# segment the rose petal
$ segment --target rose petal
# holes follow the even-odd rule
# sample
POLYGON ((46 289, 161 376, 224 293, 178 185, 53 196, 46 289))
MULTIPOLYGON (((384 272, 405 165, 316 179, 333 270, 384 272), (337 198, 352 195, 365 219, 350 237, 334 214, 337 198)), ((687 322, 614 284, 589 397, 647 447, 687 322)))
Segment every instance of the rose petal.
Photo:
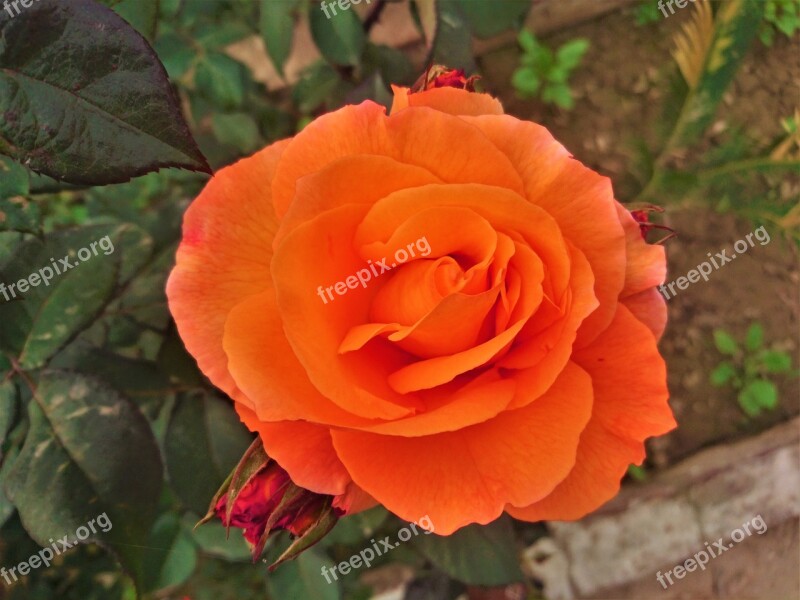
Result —
POLYGON ((578 367, 571 364, 545 395, 525 408, 504 412, 489 421, 456 431, 423 437, 404 438, 341 430, 332 431, 334 447, 355 481, 378 501, 403 519, 414 521, 428 514, 439 535, 448 535, 457 529, 471 523, 489 523, 500 515, 507 503, 527 504, 547 495, 566 475, 574 464, 579 436, 591 413, 592 393, 590 377, 578 367))
POLYGON ((410 108, 390 117, 386 117, 384 108, 369 100, 357 106, 348 106, 318 118, 297 135, 289 145, 273 181, 274 206, 279 219, 285 215, 295 195, 297 181, 304 176, 319 170, 338 158, 356 154, 364 154, 388 156, 400 162, 424 168, 443 181, 450 183, 479 183, 502 187, 522 193, 522 183, 518 174, 504 155, 476 128, 460 118, 425 107, 410 108))
POLYGON ((289 141, 284 140, 217 172, 184 214, 183 239, 177 251, 176 264, 167 283, 167 295, 170 309, 187 349, 196 359, 201 370, 218 387, 241 402, 250 403, 238 390, 227 368, 227 360, 222 344, 225 321, 230 310, 245 297, 260 292, 269 286, 269 264, 272 256, 271 243, 277 229, 277 222, 271 206, 271 182, 278 162, 289 141))

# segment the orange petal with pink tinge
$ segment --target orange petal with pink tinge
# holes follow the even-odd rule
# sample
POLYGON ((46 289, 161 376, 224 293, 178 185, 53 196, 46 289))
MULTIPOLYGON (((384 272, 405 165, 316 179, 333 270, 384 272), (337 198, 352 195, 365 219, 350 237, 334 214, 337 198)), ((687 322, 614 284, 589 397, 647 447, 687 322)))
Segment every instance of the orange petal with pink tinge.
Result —
POLYGON ((217 172, 184 214, 183 239, 177 251, 176 264, 166 285, 169 306, 187 350, 195 357, 201 370, 218 387, 241 402, 250 403, 237 388, 228 370, 222 340, 227 315, 236 304, 246 297, 260 292, 269 286, 269 266, 272 255, 272 239, 278 227, 271 203, 271 184, 278 161, 290 141, 286 140, 274 144, 255 154, 217 172))

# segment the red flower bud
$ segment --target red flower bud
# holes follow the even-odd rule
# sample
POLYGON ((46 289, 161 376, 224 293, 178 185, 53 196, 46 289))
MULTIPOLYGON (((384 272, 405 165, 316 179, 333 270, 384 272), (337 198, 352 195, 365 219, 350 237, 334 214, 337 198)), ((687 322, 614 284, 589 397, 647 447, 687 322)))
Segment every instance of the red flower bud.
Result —
POLYGON ((324 537, 346 511, 334 506, 335 497, 316 493, 296 485, 283 468, 265 454, 260 441, 256 441, 215 497, 208 515, 200 523, 206 522, 215 515, 228 527, 243 528, 243 535, 252 548, 254 562, 260 556, 270 536, 279 530, 287 530, 296 538, 289 548, 271 567, 294 557, 324 537))
POLYGON ((475 84, 479 77, 477 76, 466 77, 464 71, 460 69, 451 69, 442 65, 431 65, 426 71, 415 83, 411 88, 411 93, 414 93, 442 87, 452 87, 472 92, 475 92, 475 84))

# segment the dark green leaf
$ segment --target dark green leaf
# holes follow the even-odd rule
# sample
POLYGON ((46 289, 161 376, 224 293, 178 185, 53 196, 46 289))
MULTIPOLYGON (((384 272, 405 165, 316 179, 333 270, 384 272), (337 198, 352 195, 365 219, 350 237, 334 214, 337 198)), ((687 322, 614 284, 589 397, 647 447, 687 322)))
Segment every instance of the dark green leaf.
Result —
POLYGON ((182 584, 192 575, 197 564, 197 551, 190 535, 183 526, 178 516, 168 513, 160 516, 153 528, 148 544, 149 548, 144 558, 144 590, 153 591, 182 584))
MULTIPOLYGON (((55 368, 66 368, 89 375, 96 376, 125 396, 138 402, 161 398, 171 393, 169 378, 160 371, 155 363, 146 360, 130 358, 112 353, 108 350, 82 346, 67 354, 63 353, 58 355, 51 364, 55 368)), ((76 341, 68 350, 74 346, 80 346, 76 341)))
POLYGON ((18 247, 15 253, 0 272, 0 280, 4 287, 0 289, 0 320, 5 324, 0 330, 0 347, 14 354, 25 368, 39 368, 62 347, 90 324, 111 298, 114 290, 119 266, 119 255, 107 255, 104 249, 111 247, 105 241, 105 236, 116 233, 105 226, 94 226, 78 230, 66 230, 48 236, 45 240, 29 239, 18 247), (64 273, 62 259, 66 260, 72 267, 64 273), (82 264, 85 257, 92 265, 82 264), (96 254, 90 250, 94 242, 96 254))
MULTIPOLYGON (((25 196, 29 193, 30 187, 30 179, 28 170, 16 161, 4 156, 0 155, 0 200, 18 196, 25 196)), ((3 224, 3 220, 0 218, 0 228, 3 224)))
POLYGON ((761 357, 761 361, 768 372, 775 373, 780 373, 790 371, 792 361, 791 356, 787 353, 779 351, 769 350, 770 351, 765 351, 761 357))
POLYGON ((383 81, 387 83, 398 85, 411 85, 417 77, 414 68, 404 53, 388 46, 380 45, 368 44, 364 55, 365 68, 369 70, 377 69, 379 72, 383 81))
POLYGON ((710 379, 711 383, 715 386, 720 387, 726 384, 730 379, 736 375, 736 370, 732 364, 727 362, 722 362, 711 372, 710 379))
POLYGON ((474 73, 477 69, 472 48, 472 39, 469 26, 456 0, 439 1, 436 4, 437 11, 436 32, 431 58, 433 63, 446 65, 452 68, 463 69, 468 75, 474 73))
POLYGON ((336 543, 353 546, 357 546, 365 540, 374 536, 376 530, 386 521, 388 514, 385 508, 378 506, 367 511, 353 515, 342 517, 331 532, 325 537, 321 543, 323 545, 328 545, 336 543))
POLYGON ((725 331, 717 328, 713 333, 715 345, 720 353, 730 355, 734 355, 738 353, 739 349, 738 345, 734 338, 730 334, 725 331))
POLYGON ((40 231, 40 220, 41 216, 39 208, 35 203, 28 200, 22 196, 17 196, 6 199, 0 198, 0 231, 12 231, 38 234, 40 231))
POLYGON ((291 51, 295 23, 294 18, 294 13, 297 8, 295 0, 260 0, 260 31, 263 38, 269 55, 279 74, 284 75, 283 69, 291 51))
POLYGON ((16 384, 11 380, 0 382, 0 460, 2 460, 2 447, 5 442, 7 435, 11 429, 16 418, 18 394, 16 384))
POLYGON ((180 396, 169 422, 165 440, 165 457, 170 481, 176 493, 186 506, 199 514, 205 514, 210 500, 252 442, 252 436, 237 417, 231 402, 204 393, 180 396))
POLYGON ((268 577, 268 588, 272 598, 291 599, 337 600, 342 597, 339 584, 329 575, 331 581, 329 584, 322 574, 324 566, 329 570, 335 565, 330 559, 321 557, 312 551, 301 554, 296 560, 285 563, 268 577))
POLYGON ((34 170, 71 183, 102 184, 126 181, 132 177, 164 167, 174 166, 209 172, 209 168, 191 136, 181 113, 179 102, 155 53, 142 36, 111 10, 91 0, 72 0, 65 2, 41 0, 12 19, 6 11, 0 11, 0 96, 0 151, 19 160, 34 170))
POLYGON ((198 519, 188 516, 183 521, 183 527, 204 554, 230 561, 252 561, 252 553, 243 536, 239 535, 228 536, 226 528, 221 521, 217 520, 206 523, 200 527, 194 528, 198 519))
POLYGON ((527 13, 531 6, 530 0, 458 0, 458 3, 466 18, 472 31, 477 37, 486 38, 494 36, 506 30, 519 28, 522 24, 527 13))
POLYGON ((75 374, 50 371, 43 374, 38 383, 35 402, 29 403, 30 430, 21 451, 5 481, 5 489, 17 509, 28 533, 42 546, 47 546, 49 539, 67 535, 70 541, 76 540, 77 530, 105 513, 111 524, 101 520, 85 541, 98 543, 112 550, 135 580, 141 581, 143 556, 162 482, 162 468, 158 449, 148 423, 132 403, 97 381, 75 374))
POLYGON ((360 63, 366 40, 361 21, 352 9, 342 11, 338 8, 338 4, 331 7, 327 4, 325 5, 329 12, 336 11, 336 16, 326 17, 321 4, 314 2, 310 8, 310 25, 313 38, 323 56, 334 65, 348 65, 355 66, 360 63))
POLYGON ((763 345, 763 327, 758 323, 753 323, 749 328, 746 335, 745 344, 747 350, 752 351, 758 350, 763 345))
POLYGON ((329 65, 323 61, 319 61, 310 66, 305 72, 300 81, 296 84, 292 93, 294 101, 300 111, 306 113, 314 111, 324 103, 332 103, 337 96, 344 96, 344 85, 337 72, 329 65))
POLYGON ((199 62, 195 76, 195 80, 198 90, 207 98, 223 109, 234 109, 240 107, 243 101, 245 89, 245 67, 237 61, 221 53, 211 52, 199 62))
POLYGON ((5 490, 5 482, 9 472, 20 451, 18 447, 12 447, 7 454, 2 457, 2 462, 0 462, 0 530, 14 513, 16 509, 14 505, 9 498, 5 490))
POLYGON ((520 570, 514 534, 510 519, 502 517, 488 525, 469 525, 448 536, 441 536, 434 534, 426 534, 413 538, 413 542, 431 562, 450 576, 468 585, 497 586, 524 580, 524 576, 520 570))

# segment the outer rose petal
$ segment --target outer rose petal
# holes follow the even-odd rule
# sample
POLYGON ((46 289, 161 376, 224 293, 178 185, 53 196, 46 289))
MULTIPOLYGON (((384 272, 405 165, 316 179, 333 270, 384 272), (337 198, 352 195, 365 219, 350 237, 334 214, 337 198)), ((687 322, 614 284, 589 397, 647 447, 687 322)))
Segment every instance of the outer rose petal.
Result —
POLYGON ((309 125, 292 140, 273 180, 274 207, 279 218, 283 217, 293 200, 297 181, 308 174, 318 171, 338 158, 356 154, 369 154, 387 156, 400 162, 422 167, 440 179, 449 183, 478 183, 507 188, 522 194, 522 183, 518 174, 505 155, 501 152, 474 126, 459 118, 424 107, 406 109, 391 117, 386 117, 384 108, 368 101, 356 106, 348 106, 319 118, 309 125))
POLYGON ((650 288, 639 293, 627 296, 621 299, 622 304, 628 308, 637 319, 649 328, 658 341, 661 337, 666 327, 667 321, 667 306, 664 298, 656 288, 650 288))
POLYGON ((587 374, 571 363, 551 388, 535 402, 521 409, 505 412, 486 422, 452 432, 414 438, 403 438, 343 430, 332 431, 334 447, 356 483, 398 516, 412 522, 428 514, 439 535, 448 535, 460 527, 475 522, 486 524, 497 518, 509 502, 523 504, 545 496, 565 477, 574 464, 579 436, 590 416, 592 400, 591 381, 587 374))
POLYGON ((619 298, 633 313, 641 321, 660 339, 666 326, 667 316, 666 299, 654 288, 664 282, 666 275, 666 261, 664 246, 649 244, 643 239, 639 225, 624 206, 617 203, 618 214, 625 231, 627 260, 625 284, 619 298))
POLYGON ((640 464, 645 455, 643 443, 645 438, 666 433, 676 425, 667 401, 666 370, 652 334, 623 306, 619 306, 613 322, 590 346, 576 353, 573 358, 591 375, 595 398, 590 422, 581 436, 575 467, 550 495, 539 501, 523 508, 508 506, 507 511, 515 518, 531 521, 548 519, 567 520, 577 519, 594 510, 618 493, 622 477, 631 463, 640 464))
POLYGON ((445 87, 412 93, 408 88, 392 85, 394 96, 391 112, 392 116, 401 110, 410 107, 426 106, 439 111, 454 115, 467 115, 476 116, 490 114, 504 114, 502 104, 495 98, 488 94, 471 92, 451 87, 445 87))
POLYGON ((278 160, 290 141, 284 140, 217 172, 185 213, 183 228, 183 239, 177 251, 176 264, 167 283, 167 297, 181 337, 190 353, 195 357, 201 370, 218 387, 237 400, 249 403, 238 390, 227 368, 227 360, 222 344, 225 321, 230 310, 245 297, 262 291, 270 285, 269 264, 272 256, 271 243, 278 226, 271 204, 271 184, 278 160))

